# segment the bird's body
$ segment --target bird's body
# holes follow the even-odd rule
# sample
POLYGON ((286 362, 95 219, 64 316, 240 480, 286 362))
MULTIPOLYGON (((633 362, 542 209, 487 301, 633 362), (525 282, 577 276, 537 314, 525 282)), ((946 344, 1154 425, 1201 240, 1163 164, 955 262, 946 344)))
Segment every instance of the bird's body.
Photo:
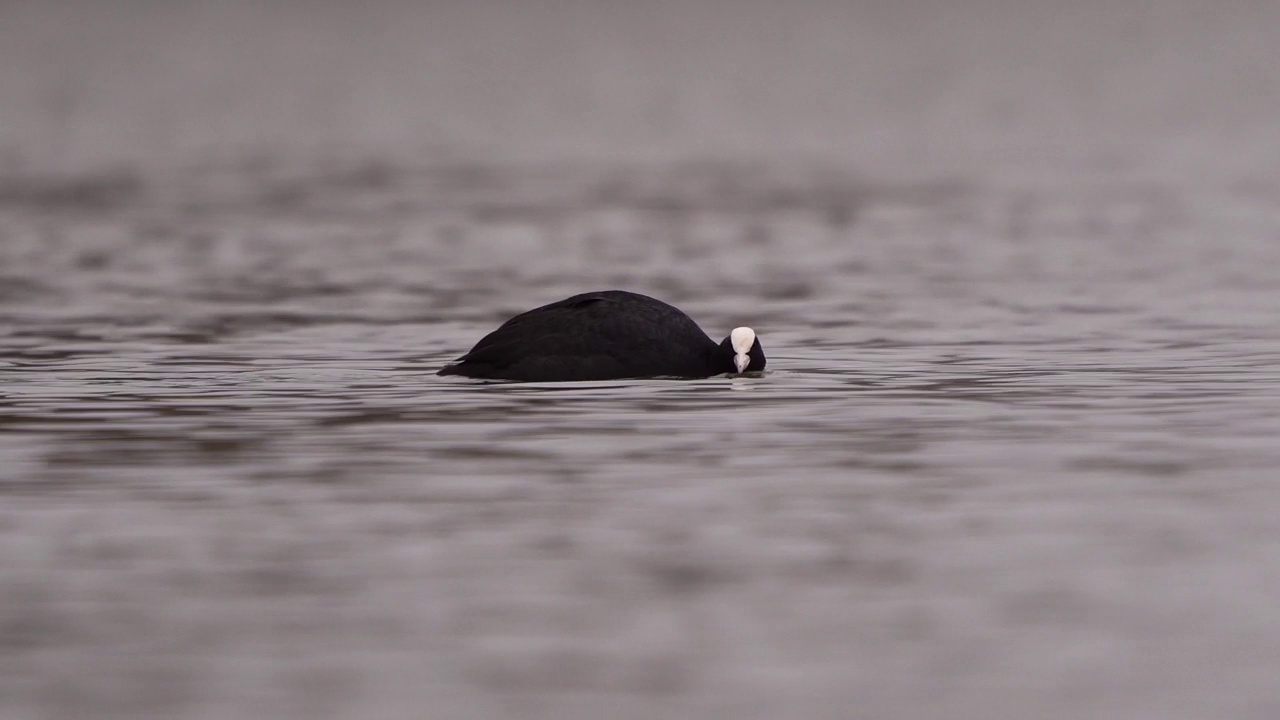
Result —
POLYGON ((748 328, 736 328, 732 337, 718 344, 681 310, 648 296, 617 290, 585 293, 517 315, 480 340, 471 351, 438 372, 442 375, 458 375, 476 378, 536 381, 601 380, 652 377, 700 378, 725 373, 763 370, 765 358, 753 331, 748 328))

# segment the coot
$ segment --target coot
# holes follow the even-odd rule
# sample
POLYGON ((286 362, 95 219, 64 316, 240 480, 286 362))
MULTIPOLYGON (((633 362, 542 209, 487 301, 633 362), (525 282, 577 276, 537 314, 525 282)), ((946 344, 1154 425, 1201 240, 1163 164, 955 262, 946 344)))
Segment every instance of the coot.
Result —
POLYGON ((581 294, 516 315, 479 341, 470 352, 440 370, 437 374, 524 381, 572 381, 659 377, 694 378, 764 370, 766 358, 752 328, 738 327, 718 345, 692 319, 675 307, 645 295, 615 290, 581 294))

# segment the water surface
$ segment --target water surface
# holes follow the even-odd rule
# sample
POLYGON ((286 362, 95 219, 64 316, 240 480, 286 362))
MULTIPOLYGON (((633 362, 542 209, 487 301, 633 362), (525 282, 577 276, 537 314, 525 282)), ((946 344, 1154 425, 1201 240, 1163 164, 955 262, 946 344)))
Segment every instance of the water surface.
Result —
POLYGON ((159 175, 126 171, 68 179, 13 176, 0 189, 0 708, 4 717, 991 717, 1275 717, 1280 673, 1280 442, 1280 246, 1275 184, 1156 181, 1102 172, 1040 180, 976 176, 894 184, 823 168, 717 164, 407 168, 376 163, 282 169, 270 164, 159 175), (433 374, 509 315, 577 292, 614 287, 650 293, 684 308, 715 338, 744 323, 757 329, 770 359, 765 377, 554 384, 481 383, 433 374))

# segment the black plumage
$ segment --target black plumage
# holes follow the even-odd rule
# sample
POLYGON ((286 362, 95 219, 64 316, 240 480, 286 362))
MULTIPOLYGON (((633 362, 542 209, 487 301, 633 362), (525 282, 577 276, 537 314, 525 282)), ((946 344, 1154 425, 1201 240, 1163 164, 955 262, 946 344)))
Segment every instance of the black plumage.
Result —
POLYGON ((721 343, 716 343, 687 315, 675 307, 645 295, 616 290, 584 293, 516 315, 480 340, 467 354, 440 370, 438 374, 524 381, 565 381, 660 377, 697 378, 740 372, 762 371, 766 361, 760 343, 751 329, 739 328, 721 343), (734 342, 749 346, 735 349, 734 342))

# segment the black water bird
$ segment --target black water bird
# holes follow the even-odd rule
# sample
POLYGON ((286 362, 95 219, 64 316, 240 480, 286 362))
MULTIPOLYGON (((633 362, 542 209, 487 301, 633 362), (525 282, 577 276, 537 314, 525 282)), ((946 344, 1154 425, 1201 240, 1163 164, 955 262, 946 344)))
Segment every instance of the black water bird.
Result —
POLYGON ((437 373, 477 378, 543 382, 624 379, 657 377, 700 378, 729 373, 757 372, 763 370, 767 361, 753 329, 738 326, 722 342, 716 343, 685 313, 666 303, 641 294, 614 290, 581 294, 519 314, 480 340, 470 351, 437 373))

